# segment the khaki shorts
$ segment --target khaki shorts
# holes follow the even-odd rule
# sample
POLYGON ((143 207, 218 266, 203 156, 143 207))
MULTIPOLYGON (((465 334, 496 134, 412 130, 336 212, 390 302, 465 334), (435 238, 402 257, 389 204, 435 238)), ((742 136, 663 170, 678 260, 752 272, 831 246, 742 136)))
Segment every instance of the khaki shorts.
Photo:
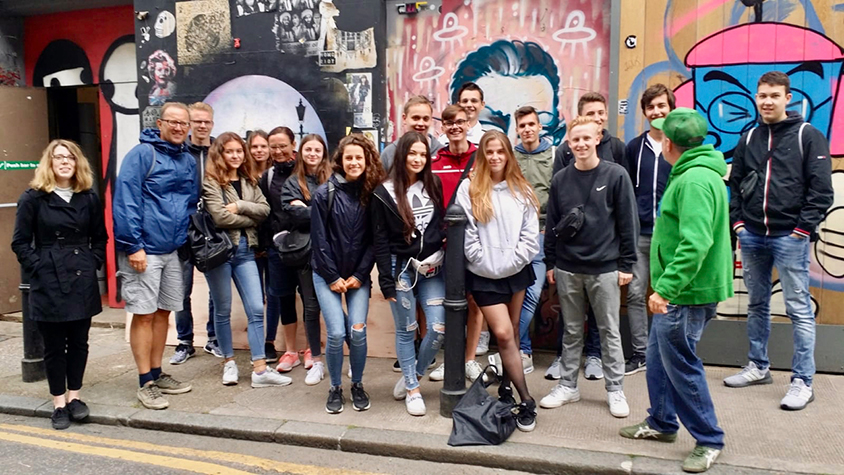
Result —
POLYGON ((132 268, 125 253, 118 253, 118 262, 119 270, 116 275, 120 278, 122 297, 126 304, 126 311, 135 314, 145 315, 154 313, 158 310, 181 311, 183 307, 183 287, 182 266, 176 251, 163 255, 147 255, 147 268, 141 274, 132 268))

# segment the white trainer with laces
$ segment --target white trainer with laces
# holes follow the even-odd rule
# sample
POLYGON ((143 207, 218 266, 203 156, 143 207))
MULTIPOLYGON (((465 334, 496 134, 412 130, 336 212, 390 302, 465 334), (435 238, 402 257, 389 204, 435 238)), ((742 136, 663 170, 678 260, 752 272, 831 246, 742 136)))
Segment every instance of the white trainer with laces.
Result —
POLYGON ((324 363, 321 361, 316 361, 310 369, 309 369, 305 379, 305 384, 311 386, 319 384, 323 380, 325 376, 325 372, 324 363))
POLYGON ((557 384, 548 395, 542 398, 540 402, 540 407, 548 409, 552 408, 556 408, 566 404, 577 402, 581 399, 580 393, 578 388, 570 388, 561 384, 557 384))
POLYGON ((253 370, 251 377, 251 388, 258 388, 278 386, 285 386, 292 383, 292 379, 286 376, 280 374, 275 370, 268 366, 267 366, 265 371, 261 374, 255 373, 253 370))
POLYGON ((442 363, 435 369, 430 373, 429 378, 432 381, 443 381, 444 377, 444 363, 442 363))
POLYGON ((769 370, 767 369, 762 370, 753 362, 749 362, 738 374, 725 378, 723 381, 726 386, 734 388, 740 388, 752 385, 768 384, 772 384, 773 380, 769 370))
POLYGON ((423 399, 420 393, 416 393, 414 394, 407 394, 405 399, 407 411, 410 415, 415 416, 424 416, 426 413, 426 407, 423 399))
POLYGON ((234 385, 238 384, 238 377, 239 379, 238 369, 235 360, 230 360, 225 362, 223 371, 222 382, 223 385, 234 385))
POLYGON ((562 356, 557 356, 554 360, 545 373, 545 379, 550 380, 557 380, 561 379, 562 365, 562 356))
POLYGON ((608 403, 611 414, 615 417, 620 418, 624 418, 629 416, 629 406, 623 391, 620 390, 616 391, 608 391, 608 403))
POLYGON ((795 411, 804 409, 808 404, 814 400, 813 390, 811 386, 807 386, 803 380, 799 378, 794 378, 791 383, 789 388, 785 396, 781 402, 781 409, 795 411))
POLYGON ((478 344, 476 348, 475 355, 480 356, 485 354, 489 351, 490 333, 489 331, 481 331, 478 344))

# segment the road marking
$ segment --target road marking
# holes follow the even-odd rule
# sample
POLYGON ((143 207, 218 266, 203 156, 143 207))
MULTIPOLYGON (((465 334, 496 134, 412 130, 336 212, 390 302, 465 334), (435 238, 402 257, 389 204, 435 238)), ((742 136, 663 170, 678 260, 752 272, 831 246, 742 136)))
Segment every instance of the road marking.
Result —
POLYGON ((249 473, 220 465, 205 462, 151 454, 118 449, 92 446, 63 441, 37 438, 29 436, 5 432, 0 432, 0 440, 42 447, 52 449, 110 458, 139 463, 189 471, 204 474, 249 475, 249 473))
MULTIPOLYGON (((235 463, 260 469, 294 473, 304 475, 338 475, 342 474, 357 475, 372 475, 372 472, 366 472, 343 469, 337 469, 282 462, 248 455, 217 451, 209 451, 178 447, 128 440, 107 438, 75 433, 68 433, 22 425, 6 424, 0 423, 0 429, 54 438, 69 439, 74 441, 113 446, 159 454, 167 454, 173 456, 182 456, 212 459, 218 462, 235 463)), ((146 454, 141 454, 146 458, 146 454)))

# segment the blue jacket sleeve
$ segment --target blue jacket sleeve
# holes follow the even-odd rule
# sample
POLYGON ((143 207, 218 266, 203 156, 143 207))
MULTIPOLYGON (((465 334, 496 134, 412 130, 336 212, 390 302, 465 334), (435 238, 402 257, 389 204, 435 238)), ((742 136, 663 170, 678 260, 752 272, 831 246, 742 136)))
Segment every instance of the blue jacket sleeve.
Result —
POLYGON ((120 171, 114 186, 113 207, 114 235, 117 250, 132 254, 144 248, 143 235, 143 214, 144 206, 143 181, 154 157, 152 154, 144 153, 142 146, 138 145, 129 151, 121 164, 120 171))
POLYGON ((329 285, 341 278, 338 271, 334 255, 328 240, 328 231, 325 227, 327 210, 327 189, 321 189, 313 197, 311 204, 311 228, 312 256, 314 271, 322 277, 329 285))

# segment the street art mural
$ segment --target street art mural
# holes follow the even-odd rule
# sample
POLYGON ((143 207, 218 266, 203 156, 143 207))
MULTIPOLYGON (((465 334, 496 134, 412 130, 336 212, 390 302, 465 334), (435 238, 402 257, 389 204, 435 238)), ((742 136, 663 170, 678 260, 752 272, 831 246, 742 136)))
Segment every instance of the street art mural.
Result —
POLYGON ((389 43, 387 55, 389 115, 392 128, 390 137, 395 138, 400 130, 402 106, 409 97, 419 94, 427 96, 435 105, 435 116, 448 104, 457 101, 456 92, 465 81, 477 82, 484 91, 486 106, 479 117, 484 129, 498 129, 515 138, 515 124, 510 118, 517 107, 530 104, 539 111, 544 134, 560 144, 565 134, 565 118, 575 117, 578 98, 587 91, 599 91, 606 95, 608 87, 609 29, 609 1, 549 3, 541 0, 444 0, 440 11, 423 8, 413 15, 398 15, 389 25, 389 43))
POLYGON ((0 86, 21 86, 25 85, 24 76, 23 45, 23 23, 21 18, 0 18, 0 86))
MULTIPOLYGON (((112 187, 122 159, 131 147, 137 144, 140 129, 138 113, 137 84, 132 6, 126 6, 29 17, 25 21, 25 61, 27 85, 41 87, 97 85, 100 91, 99 102, 101 154, 105 197, 104 201, 107 230, 112 237, 113 223, 111 215, 111 199, 112 187)), ((106 267, 110 306, 119 306, 117 295, 116 264, 113 239, 109 239, 106 267)))
MULTIPOLYGON (((793 98, 788 108, 797 111, 828 137, 833 158, 835 203, 818 229, 819 240, 813 244, 810 269, 813 303, 820 323, 844 324, 844 317, 837 310, 844 302, 844 212, 844 172, 841 159, 844 155, 844 29, 844 5, 841 1, 807 0, 736 0, 658 1, 650 0, 643 6, 623 4, 621 39, 638 38, 638 46, 620 45, 619 98, 631 107, 627 114, 620 115, 619 136, 629 140, 647 127, 640 110, 633 106, 648 85, 659 82, 674 88, 678 105, 695 108, 708 119, 710 126, 708 141, 722 151, 729 164, 738 139, 758 122, 754 96, 757 78, 766 71, 781 70, 791 77, 793 98)), ((718 307, 721 317, 746 315, 747 301, 739 254, 735 271, 735 297, 718 307)), ((780 285, 775 275, 773 284, 772 315, 786 316, 780 285)))

